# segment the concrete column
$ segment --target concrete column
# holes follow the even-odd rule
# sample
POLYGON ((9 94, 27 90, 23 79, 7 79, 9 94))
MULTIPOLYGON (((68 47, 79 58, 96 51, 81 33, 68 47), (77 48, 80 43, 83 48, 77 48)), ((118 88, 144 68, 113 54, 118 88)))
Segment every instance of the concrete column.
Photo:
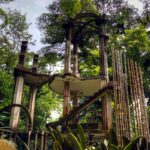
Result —
POLYGON ((111 128, 112 124, 112 113, 111 98, 111 94, 110 93, 106 93, 101 99, 102 103, 102 120, 103 130, 109 130, 111 128))
MULTIPOLYGON (((29 96, 29 114, 30 112, 32 123, 34 121, 34 117, 35 105, 35 101, 37 92, 37 88, 35 87, 33 86, 35 85, 31 86, 30 85, 29 96)), ((36 73, 38 68, 38 60, 39 56, 38 55, 34 55, 32 68, 32 72, 36 73)), ((28 130, 28 121, 26 126, 27 132, 28 130)))
POLYGON ((35 103, 35 100, 37 92, 37 88, 33 87, 30 87, 29 100, 29 112, 31 116, 31 117, 33 123, 34 117, 35 103))
MULTIPOLYGON (((17 75, 16 78, 15 89, 14 91, 13 104, 21 104, 22 95, 24 83, 24 77, 21 75, 17 75)), ((11 113, 10 126, 9 124, 10 130, 11 130, 15 132, 17 131, 19 121, 20 113, 20 108, 16 107, 13 107, 11 113)), ((21 50, 19 57, 19 65, 23 66, 25 61, 25 56, 27 49, 27 43, 28 45, 27 41, 22 41, 21 50)))
MULTIPOLYGON (((14 95, 13 100, 13 104, 21 104, 22 94, 24 82, 24 78, 22 76, 19 76, 16 78, 16 82, 14 95)), ((13 132, 17 131, 18 124, 20 115, 20 108, 16 107, 13 107, 11 113, 10 128, 10 130, 15 131, 13 132)))
MULTIPOLYGON (((64 69, 64 73, 70 73, 71 71, 71 67, 70 69, 71 65, 71 48, 70 50, 71 42, 71 28, 70 24, 67 25, 63 27, 66 29, 66 42, 65 57, 65 62, 64 69)), ((64 90, 63 99, 64 97, 63 104, 63 116, 65 116, 69 113, 70 109, 70 103, 69 105, 70 99, 70 87, 69 82, 66 82, 65 80, 64 85, 64 90)))
MULTIPOLYGON (((109 36, 105 35, 105 26, 106 22, 105 17, 101 17, 103 18, 99 18, 99 21, 98 19, 97 23, 99 30, 99 44, 100 60, 100 71, 101 69, 100 75, 104 76, 107 84, 109 82, 108 69, 108 63, 106 47, 106 43, 108 39, 108 37, 109 36)), ((105 130, 109 130, 111 127, 112 123, 112 119, 111 102, 111 97, 110 93, 106 93, 101 99, 102 103, 102 113, 103 129, 105 130)))
POLYGON ((69 113, 70 109, 70 103, 69 105, 70 99, 70 87, 69 82, 65 82, 64 85, 64 95, 63 108, 63 116, 65 116, 69 113))

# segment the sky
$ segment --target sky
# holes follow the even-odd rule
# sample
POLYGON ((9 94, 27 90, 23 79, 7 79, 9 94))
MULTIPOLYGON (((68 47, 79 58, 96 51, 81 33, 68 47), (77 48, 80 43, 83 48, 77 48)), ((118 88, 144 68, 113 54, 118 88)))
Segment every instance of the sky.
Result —
MULTIPOLYGON (((4 7, 8 7, 12 9, 16 9, 20 11, 24 14, 26 14, 27 22, 30 23, 31 23, 29 30, 29 33, 33 35, 33 41, 36 40, 35 45, 36 46, 29 45, 29 49, 32 51, 36 52, 44 45, 41 42, 41 34, 38 28, 36 23, 37 17, 39 17, 42 13, 47 11, 46 7, 53 1, 51 0, 15 0, 15 1, 10 3, 6 5, 4 5, 4 7)), ((139 9, 140 10, 142 10, 142 3, 137 0, 128 0, 128 3, 133 5, 139 9)))

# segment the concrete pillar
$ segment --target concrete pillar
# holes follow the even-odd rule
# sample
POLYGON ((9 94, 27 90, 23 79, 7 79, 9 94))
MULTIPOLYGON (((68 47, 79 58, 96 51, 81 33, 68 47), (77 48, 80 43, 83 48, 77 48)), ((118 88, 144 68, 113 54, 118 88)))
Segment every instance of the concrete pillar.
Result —
MULTIPOLYGON (((70 24, 68 24, 65 26, 66 32, 66 42, 65 57, 65 62, 64 69, 64 73, 70 73, 71 69, 70 66, 71 68, 71 49, 70 51, 71 43, 71 28, 70 24)), ((69 82, 66 82, 65 80, 64 85, 64 89, 63 100, 64 98, 63 103, 63 116, 65 116, 69 113, 70 109, 70 102, 69 104, 70 100, 70 87, 69 82)))
POLYGON ((112 124, 112 113, 111 98, 111 94, 110 93, 106 93, 101 99, 102 103, 102 122, 103 130, 109 130, 111 128, 112 124))
POLYGON ((30 87, 30 89, 29 93, 30 91, 29 96, 29 114, 30 112, 32 123, 34 119, 35 102, 37 92, 37 88, 33 87, 30 87))
MULTIPOLYGON (((29 114, 30 112, 32 123, 34 119, 35 104, 35 101, 37 92, 37 88, 35 87, 33 86, 35 85, 31 86, 30 85, 29 96, 29 114)), ((39 56, 38 55, 34 55, 32 68, 32 72, 36 73, 38 68, 38 60, 39 56)), ((28 121, 27 123, 27 127, 26 128, 28 132, 28 121)))
POLYGON ((63 116, 65 116, 69 113, 70 109, 70 102, 69 104, 70 100, 70 87, 69 82, 65 82, 64 85, 64 95, 63 108, 63 116))
MULTIPOLYGON (((13 104, 21 104, 22 96, 23 89, 24 83, 24 77, 21 75, 19 75, 17 76, 16 77, 15 89, 14 91, 13 104)), ((16 107, 13 107, 11 113, 10 126, 9 124, 10 130, 11 130, 15 132, 17 131, 19 121, 20 113, 20 108, 16 107)), ((19 65, 23 65, 22 66, 24 65, 26 50, 27 52, 27 41, 23 41, 21 47, 21 52, 19 56, 19 65)))
MULTIPOLYGON (((22 76, 18 76, 16 79, 15 91, 13 99, 13 104, 21 104, 22 94, 24 82, 24 78, 22 76)), ((15 132, 17 130, 20 114, 20 108, 16 107, 13 107, 11 113, 10 127, 10 131, 11 130, 15 132)))

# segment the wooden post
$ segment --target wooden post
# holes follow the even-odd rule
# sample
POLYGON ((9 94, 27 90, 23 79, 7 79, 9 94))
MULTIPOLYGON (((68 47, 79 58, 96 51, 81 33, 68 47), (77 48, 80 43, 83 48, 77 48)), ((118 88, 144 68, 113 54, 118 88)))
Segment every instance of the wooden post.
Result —
MULTIPOLYGON (((13 100, 13 104, 21 104, 22 94, 24 82, 24 79, 22 75, 18 75, 16 78, 15 88, 13 100)), ((20 115, 20 108, 16 107, 13 107, 11 112, 11 116, 10 125, 9 124, 10 130, 11 130, 15 132, 17 131, 18 124, 20 115)), ((24 65, 25 55, 25 54, 27 50, 27 41, 23 41, 21 47, 21 52, 19 58, 19 64, 23 66, 24 65)))
MULTIPOLYGON (((29 114, 30 112, 32 123, 34 119, 35 102, 35 100, 37 92, 37 88, 35 87, 33 86, 35 85, 31 86, 30 85, 29 98, 29 114)), ((38 64, 38 58, 39 56, 38 55, 34 55, 32 68, 32 72, 36 73, 37 72, 38 64)), ((28 131, 28 122, 27 124, 27 133, 28 131)))
MULTIPOLYGON (((64 73, 70 73, 71 59, 71 52, 70 48, 71 44, 71 25, 69 24, 65 25, 64 27, 66 30, 66 43, 65 58, 64 73)), ((64 94, 63 109, 63 116, 65 116, 69 113, 70 109, 70 103, 69 105, 70 99, 70 87, 69 82, 64 82, 64 94)))

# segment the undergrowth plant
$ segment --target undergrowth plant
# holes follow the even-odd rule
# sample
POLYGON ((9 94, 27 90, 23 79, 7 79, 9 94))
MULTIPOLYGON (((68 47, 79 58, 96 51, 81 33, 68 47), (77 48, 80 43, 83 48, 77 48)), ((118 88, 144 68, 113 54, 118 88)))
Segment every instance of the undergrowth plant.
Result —
POLYGON ((81 125, 78 125, 76 131, 72 131, 71 129, 67 127, 66 131, 63 135, 60 131, 50 128, 50 133, 53 140, 53 150, 149 150, 147 149, 148 145, 145 137, 137 137, 131 140, 130 141, 127 137, 123 136, 123 146, 119 145, 116 134, 117 133, 113 130, 115 129, 110 129, 108 136, 108 144, 105 144, 104 140, 103 142, 102 140, 95 143, 93 141, 93 146, 87 144, 85 136, 84 131, 81 125))

